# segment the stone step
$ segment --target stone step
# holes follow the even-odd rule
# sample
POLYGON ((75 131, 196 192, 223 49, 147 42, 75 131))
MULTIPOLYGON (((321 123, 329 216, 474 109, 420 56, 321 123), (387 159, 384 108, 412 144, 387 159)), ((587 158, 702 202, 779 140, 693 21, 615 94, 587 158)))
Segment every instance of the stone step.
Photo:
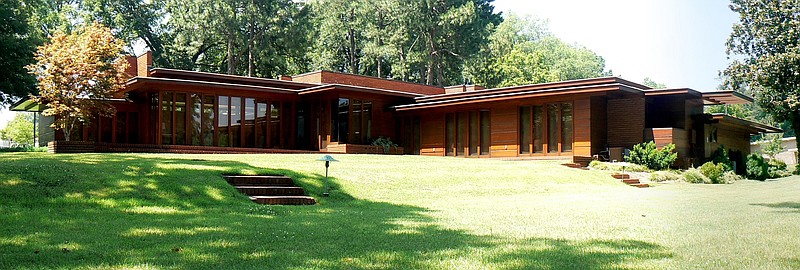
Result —
POLYGON ((250 196, 250 199, 254 202, 261 204, 278 205, 312 205, 317 203, 313 197, 305 196, 250 196))
POLYGON ((646 188, 650 187, 650 185, 645 183, 640 183, 638 184, 632 184, 630 185, 638 188, 646 188))
POLYGON ((251 196, 301 196, 305 194, 303 187, 277 186, 235 186, 236 189, 245 194, 251 196))
POLYGON ((640 180, 638 179, 623 179, 622 182, 626 184, 632 185, 635 184, 639 184, 640 182, 640 180))
POLYGON ((629 174, 625 174, 615 173, 611 175, 613 177, 617 179, 630 179, 630 175, 629 174))
POLYGON ((223 176, 226 181, 230 184, 236 186, 294 186, 294 182, 290 177, 282 176, 239 176, 241 175, 232 176, 223 176))

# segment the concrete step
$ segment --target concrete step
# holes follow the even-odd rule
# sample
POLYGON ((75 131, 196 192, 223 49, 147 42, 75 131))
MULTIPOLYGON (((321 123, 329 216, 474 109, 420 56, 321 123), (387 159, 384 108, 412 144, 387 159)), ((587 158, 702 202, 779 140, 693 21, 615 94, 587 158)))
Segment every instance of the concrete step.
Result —
POLYGON ((232 176, 223 176, 226 181, 230 184, 236 186, 294 186, 294 182, 290 177, 284 176, 242 176, 240 175, 232 176))
POLYGON ((638 184, 632 184, 630 185, 638 188, 646 188, 650 187, 650 185, 645 183, 640 183, 638 184))
POLYGON ((623 179, 622 182, 626 184, 632 185, 635 184, 639 184, 640 182, 640 180, 638 179, 623 179))
POLYGON ((277 186, 235 186, 236 189, 245 194, 251 196, 301 196, 305 194, 303 187, 277 186))
POLYGON ((312 205, 317 203, 313 197, 305 196, 250 196, 250 199, 254 202, 261 204, 278 205, 312 205))

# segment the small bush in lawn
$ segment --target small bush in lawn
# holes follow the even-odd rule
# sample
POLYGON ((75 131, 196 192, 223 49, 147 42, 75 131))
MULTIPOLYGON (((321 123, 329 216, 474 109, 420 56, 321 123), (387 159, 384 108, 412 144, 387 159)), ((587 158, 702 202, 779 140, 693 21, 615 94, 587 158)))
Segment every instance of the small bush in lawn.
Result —
POLYGON ((723 164, 726 168, 726 170, 731 170, 733 169, 733 165, 730 158, 729 153, 729 151, 722 145, 713 152, 709 159, 712 162, 716 164, 723 164))
POLYGON ((672 153, 676 146, 673 144, 669 144, 658 150, 654 142, 650 140, 650 142, 634 145, 633 149, 630 153, 630 155, 626 157, 626 161, 645 166, 650 169, 657 170, 662 170, 671 167, 674 162, 677 158, 677 153, 672 153))
POLYGON ((711 183, 715 184, 719 183, 720 179, 721 179, 723 174, 727 171, 724 164, 716 164, 712 162, 707 162, 699 167, 700 172, 711 180, 711 183))
POLYGON ((735 172, 731 171, 726 171, 718 181, 721 184, 730 184, 734 183, 737 181, 745 180, 742 176, 737 175, 735 172))
POLYGON ((767 172, 768 176, 770 179, 775 178, 787 177, 791 175, 791 172, 788 171, 786 163, 780 160, 777 160, 773 159, 768 162, 767 167, 768 167, 767 172))
POLYGON ((711 183, 711 179, 710 179, 701 173, 699 169, 693 168, 691 168, 685 171, 684 170, 683 176, 686 182, 693 183, 707 184, 711 183))
POLYGON ((657 171, 652 173, 651 173, 649 177, 649 180, 654 182, 675 181, 680 181, 684 180, 682 175, 679 173, 675 171, 657 171))
MULTIPOLYGON (((622 171, 622 167, 619 163, 604 162, 595 160, 589 163, 589 167, 596 170, 615 171, 622 171)), ((641 165, 635 164, 629 164, 629 166, 626 166, 625 169, 626 172, 646 172, 651 171, 646 167, 641 165)))
POLYGON ((757 154, 751 154, 747 156, 746 167, 746 176, 750 179, 764 181, 768 176, 768 170, 766 162, 765 163, 764 158, 757 154))

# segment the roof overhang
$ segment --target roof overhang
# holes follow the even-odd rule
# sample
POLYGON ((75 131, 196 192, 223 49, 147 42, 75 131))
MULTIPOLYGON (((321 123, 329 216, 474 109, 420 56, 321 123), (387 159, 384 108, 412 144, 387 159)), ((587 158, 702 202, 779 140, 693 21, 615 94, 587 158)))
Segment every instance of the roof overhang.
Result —
POLYGON ((782 129, 739 118, 724 114, 707 114, 709 122, 713 124, 718 124, 731 127, 740 129, 745 130, 751 134, 768 133, 781 133, 784 131, 782 129))
POLYGON ((731 90, 721 90, 723 91, 718 91, 702 92, 702 98, 704 101, 704 105, 720 105, 743 104, 752 103, 753 99, 747 95, 731 90))
POLYGON ((42 112, 45 108, 47 106, 44 106, 34 101, 30 98, 24 98, 14 103, 10 106, 10 110, 13 111, 36 112, 42 112))
POLYGON ((182 70, 163 68, 154 68, 150 70, 150 77, 168 78, 212 82, 268 87, 280 87, 295 90, 311 87, 318 85, 313 83, 295 82, 291 81, 254 77, 250 77, 234 75, 182 70))
POLYGON ((668 89, 657 89, 645 90, 644 92, 647 97, 655 96, 676 95, 689 95, 698 97, 702 97, 702 92, 697 91, 689 88, 670 88, 668 89))
POLYGON ((262 92, 269 93, 292 94, 298 93, 298 91, 286 89, 270 87, 238 84, 190 80, 149 77, 135 77, 127 81, 124 92, 146 89, 151 87, 166 86, 204 87, 221 88, 232 90, 238 90, 262 92))
POLYGON ((612 91, 632 91, 635 93, 641 93, 640 91, 629 89, 624 85, 617 83, 607 83, 609 84, 580 86, 553 88, 551 89, 537 89, 525 91, 520 91, 506 92, 502 91, 492 92, 485 92, 481 95, 457 96, 447 99, 440 99, 432 101, 427 101, 406 105, 399 105, 392 107, 397 111, 405 111, 430 108, 470 104, 511 100, 518 99, 563 95, 578 94, 599 94, 612 91))
POLYGON ((344 90, 356 92, 377 94, 393 96, 414 98, 423 96, 423 94, 419 94, 415 93, 405 92, 375 88, 356 86, 337 84, 327 84, 318 86, 304 89, 299 92, 300 95, 312 94, 335 90, 344 90))

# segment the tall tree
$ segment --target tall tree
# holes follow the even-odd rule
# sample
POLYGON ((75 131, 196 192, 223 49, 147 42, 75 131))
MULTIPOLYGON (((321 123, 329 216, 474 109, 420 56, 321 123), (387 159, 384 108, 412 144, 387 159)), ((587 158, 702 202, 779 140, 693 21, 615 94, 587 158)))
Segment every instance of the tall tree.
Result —
POLYGON ((736 58, 723 72, 728 87, 748 89, 753 92, 757 102, 764 111, 768 113, 778 122, 789 121, 795 134, 800 133, 800 71, 800 30, 800 1, 732 0, 730 9, 739 14, 740 21, 733 26, 733 30, 727 42, 727 54, 736 58))
POLYGON ((11 120, 3 130, 0 130, 0 138, 7 140, 11 140, 18 144, 23 145, 34 145, 34 127, 33 118, 32 114, 28 113, 16 113, 15 117, 11 120))
POLYGON ((34 62, 33 54, 35 50, 38 40, 35 38, 33 30, 28 23, 28 15, 23 9, 20 2, 15 0, 0 0, 0 53, 0 87, 0 105, 8 104, 11 100, 12 96, 21 97, 35 92, 35 79, 26 71, 25 66, 34 62))
POLYGON ((606 76, 611 73, 604 71, 604 59, 582 46, 566 44, 548 32, 546 23, 531 17, 520 17, 514 14, 508 14, 504 20, 495 30, 489 38, 488 42, 482 45, 480 53, 468 60, 464 73, 470 81, 489 87, 500 87, 606 76))
POLYGON ((96 116, 110 116, 114 114, 115 108, 105 101, 122 88, 127 78, 125 71, 128 63, 122 57, 124 42, 114 37, 109 29, 101 25, 93 23, 82 28, 79 32, 68 35, 60 32, 56 32, 49 43, 39 47, 36 53, 36 63, 27 67, 38 78, 39 95, 33 98, 38 103, 48 105, 42 115, 55 116, 53 127, 64 132, 66 140, 70 140, 72 131, 81 124, 88 124, 96 116))
POLYGON ((115 30, 115 36, 124 41, 128 46, 128 51, 132 53, 134 42, 140 41, 154 54, 154 59, 161 64, 165 64, 162 55, 164 52, 164 39, 166 33, 162 23, 165 17, 164 0, 82 0, 80 4, 84 20, 90 22, 98 22, 115 30))
POLYGON ((643 85, 656 89, 663 89, 668 87, 665 84, 657 82, 648 77, 645 77, 642 82, 643 85))

